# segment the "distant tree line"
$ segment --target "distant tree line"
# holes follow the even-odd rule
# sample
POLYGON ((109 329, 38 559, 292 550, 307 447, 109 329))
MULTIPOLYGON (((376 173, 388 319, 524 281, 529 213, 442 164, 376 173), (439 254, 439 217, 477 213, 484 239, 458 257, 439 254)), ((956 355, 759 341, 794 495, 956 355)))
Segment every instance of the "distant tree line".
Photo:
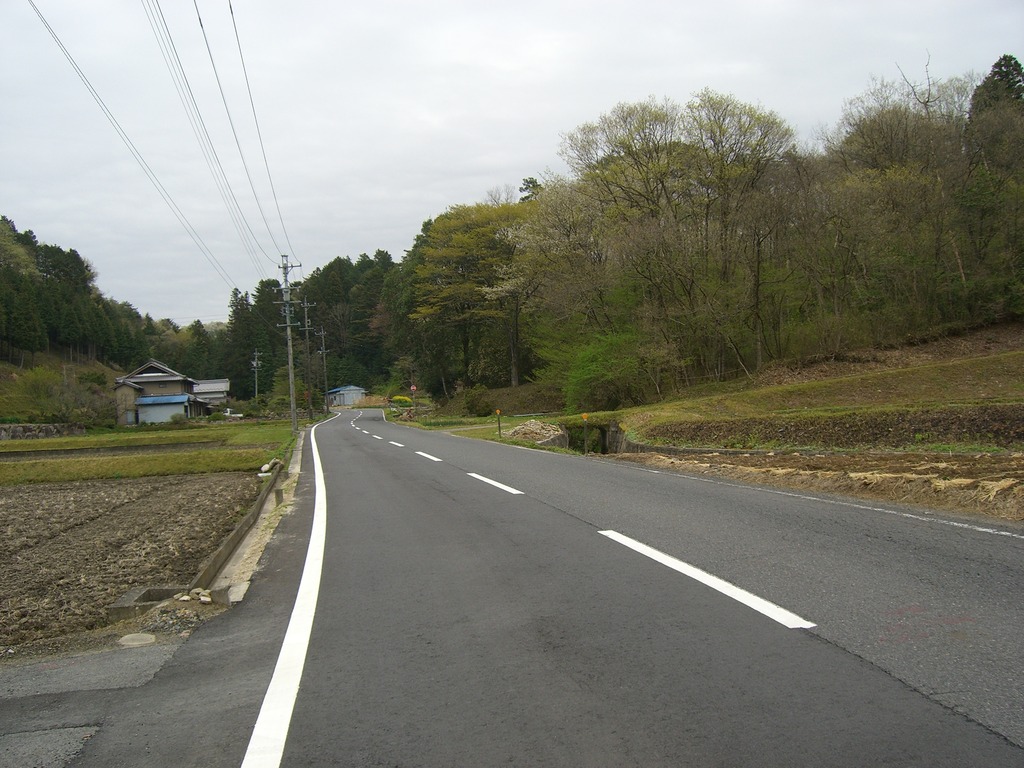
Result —
POLYGON ((13 221, 0 216, 0 357, 21 366, 37 352, 59 350, 71 361, 102 361, 125 367, 145 358, 150 345, 146 333, 153 321, 142 317, 134 307, 105 298, 95 286, 95 274, 89 263, 74 250, 39 243, 31 229, 19 233, 13 221))
MULTIPOLYGON (((967 77, 921 83, 877 81, 867 92, 847 102, 839 122, 814 149, 798 146, 793 129, 772 111, 705 89, 683 105, 666 99, 624 104, 564 135, 560 153, 569 172, 490 193, 487 202, 453 205, 425 223, 400 263, 385 252, 335 259, 295 286, 296 375, 312 403, 322 402, 324 384, 399 389, 414 384, 440 398, 473 386, 499 387, 540 380, 561 388, 568 408, 607 408, 650 401, 699 382, 753 374, 773 360, 841 355, 846 350, 983 324, 1024 314, 1024 73, 1018 60, 1006 54, 980 82, 967 77)), ((38 244, 7 221, 0 229, 1 351, 10 359, 54 344, 125 365, 149 354, 194 377, 228 376, 239 399, 280 397, 286 378, 279 281, 265 279, 250 293, 233 290, 226 325, 179 328, 98 296, 89 267, 75 252, 38 244)))

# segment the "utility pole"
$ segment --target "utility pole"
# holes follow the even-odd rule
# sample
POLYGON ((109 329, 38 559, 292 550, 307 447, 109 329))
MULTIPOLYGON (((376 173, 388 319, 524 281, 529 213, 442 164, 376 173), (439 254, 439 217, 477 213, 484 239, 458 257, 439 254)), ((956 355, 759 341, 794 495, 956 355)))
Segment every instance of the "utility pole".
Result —
POLYGON ((320 338, 320 353, 322 360, 324 379, 324 410, 326 414, 330 412, 328 389, 328 383, 326 355, 328 350, 325 349, 325 331, 322 325, 319 331, 314 334, 320 338))
POLYGON ((258 400, 259 388, 258 390, 260 361, 259 360, 260 352, 257 348, 253 354, 253 358, 251 362, 251 366, 254 372, 254 390, 255 388, 254 400, 258 400))
POLYGON ((302 329, 305 335, 306 375, 305 383, 308 418, 311 420, 313 416, 312 409, 312 391, 310 350, 309 331, 310 331, 308 313, 308 308, 317 306, 314 304, 309 304, 304 296, 302 305, 304 312, 304 324, 302 329))
POLYGON ((294 267, 290 265, 287 255, 281 255, 282 263, 281 268, 283 275, 282 295, 283 299, 283 312, 285 319, 284 325, 286 332, 289 382, 290 410, 293 435, 298 433, 298 426, 296 405, 294 367, 293 357, 292 328, 295 324, 292 320, 291 285, 289 279, 289 273, 294 267))

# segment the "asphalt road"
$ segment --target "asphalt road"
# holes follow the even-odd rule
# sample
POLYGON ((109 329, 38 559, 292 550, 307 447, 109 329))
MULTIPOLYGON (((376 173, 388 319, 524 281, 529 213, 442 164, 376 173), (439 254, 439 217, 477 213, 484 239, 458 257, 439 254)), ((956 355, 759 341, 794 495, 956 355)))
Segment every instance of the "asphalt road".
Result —
POLYGON ((1024 529, 648 471, 608 461, 524 450, 412 429, 385 422, 380 411, 351 411, 317 428, 306 446, 296 511, 280 525, 244 602, 203 627, 173 653, 117 687, 61 693, 41 692, 0 701, 4 733, 92 729, 76 766, 588 766, 1024 766, 1024 663, 1020 660, 1024 623, 1020 599, 1024 529), (323 471, 319 489, 314 483, 313 444, 323 471))

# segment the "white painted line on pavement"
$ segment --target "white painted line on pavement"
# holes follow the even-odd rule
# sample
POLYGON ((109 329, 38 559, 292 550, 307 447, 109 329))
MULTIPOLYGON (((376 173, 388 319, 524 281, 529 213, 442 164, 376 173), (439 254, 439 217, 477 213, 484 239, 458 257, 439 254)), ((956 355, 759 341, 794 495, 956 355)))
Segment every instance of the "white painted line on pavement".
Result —
POLYGON ((383 438, 382 437, 377 435, 373 435, 374 439, 383 440, 383 438))
POLYGON ((444 461, 441 459, 426 453, 419 451, 415 451, 416 454, 433 461, 438 462, 444 461))
POLYGON ((482 481, 513 495, 521 495, 524 493, 517 489, 511 487, 490 479, 484 476, 474 473, 467 473, 469 476, 482 481))
POLYGON ((1024 534, 1017 533, 1001 529, 961 522, 927 514, 916 514, 888 508, 829 498, 825 496, 817 496, 759 486, 751 486, 715 479, 693 475, 676 475, 676 473, 664 473, 657 470, 643 470, 668 476, 684 476, 688 479, 710 484, 757 491, 780 496, 881 513, 905 519, 957 528, 985 534, 1024 540, 1024 534))
POLYGON ((393 445, 397 447, 405 447, 404 444, 398 443, 394 441, 389 441, 389 444, 393 445))
POLYGON ((702 570, 612 530, 606 530, 599 533, 676 571, 696 580, 753 609, 791 629, 801 628, 810 629, 816 625, 770 602, 702 570))
POLYGON ((310 435, 315 476, 315 496, 313 520, 304 568, 290 619, 271 681, 263 701, 241 768, 279 768, 281 761, 306 657, 320 585, 325 549, 327 505, 324 474, 315 436, 318 425, 311 428, 310 435))

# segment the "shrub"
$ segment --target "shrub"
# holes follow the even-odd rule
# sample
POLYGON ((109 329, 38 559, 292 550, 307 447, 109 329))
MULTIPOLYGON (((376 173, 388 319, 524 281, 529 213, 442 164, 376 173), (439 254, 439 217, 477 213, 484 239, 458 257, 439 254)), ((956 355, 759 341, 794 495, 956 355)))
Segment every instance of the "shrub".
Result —
POLYGON ((642 374, 638 340, 635 333, 622 333, 610 333, 595 337, 578 349, 566 374, 564 389, 567 409, 572 410, 590 409, 613 410, 623 405, 643 401, 638 382, 642 374))
POLYGON ((467 411, 470 415, 481 417, 489 415, 494 412, 493 402, 487 389, 482 385, 478 384, 466 392, 465 399, 467 411))
POLYGON ((108 386, 107 376, 101 371, 84 371, 77 374, 77 379, 80 384, 92 384, 100 387, 104 387, 108 386))

